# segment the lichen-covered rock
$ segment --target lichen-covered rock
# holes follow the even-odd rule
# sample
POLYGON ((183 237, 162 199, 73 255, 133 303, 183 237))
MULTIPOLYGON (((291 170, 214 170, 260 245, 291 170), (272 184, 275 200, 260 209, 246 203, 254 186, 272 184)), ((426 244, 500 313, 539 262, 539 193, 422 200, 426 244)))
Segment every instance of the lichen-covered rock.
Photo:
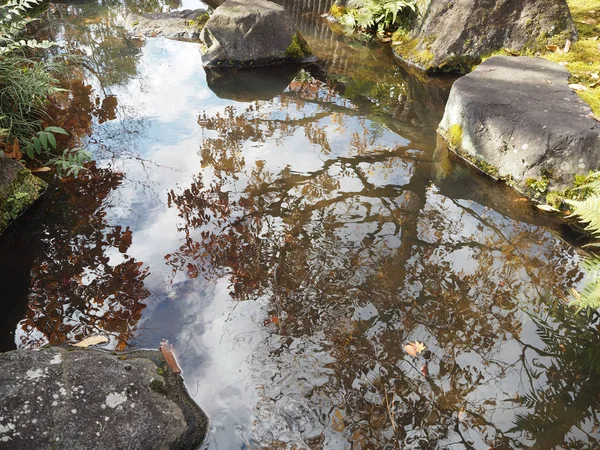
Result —
POLYGON ((541 58, 496 56, 485 61, 473 72, 459 79, 453 84, 443 118, 437 130, 451 149, 492 176, 506 180, 521 191, 533 198, 538 198, 548 190, 560 190, 572 186, 574 176, 600 169, 600 124, 589 116, 591 109, 568 86, 569 72, 561 66, 541 58))
POLYGON ((46 348, 39 350, 19 350, 0 354, 0 449, 21 450, 75 449, 80 450, 146 450, 150 449, 195 450, 203 443, 207 431, 207 418, 200 408, 189 398, 180 377, 170 371, 159 351, 139 351, 117 356, 94 350, 67 350, 60 348, 46 348))
POLYGON ((36 177, 21 164, 7 157, 0 151, 0 232, 4 231, 5 227, 18 217, 32 204, 37 200, 46 187, 46 183, 42 180, 36 177))
POLYGON ((290 16, 283 7, 266 0, 228 0, 216 9, 202 31, 200 38, 204 42, 203 53, 203 64, 208 67, 244 67, 306 61, 312 53, 303 37, 297 30, 290 16))
POLYGON ((142 36, 153 37, 159 36, 174 39, 197 39, 203 27, 209 19, 209 14, 207 8, 199 8, 201 9, 176 11, 165 13, 153 13, 140 15, 132 13, 128 14, 125 21, 125 27, 130 33, 142 36))
POLYGON ((518 52, 528 50, 534 52, 543 48, 550 43, 564 45, 566 38, 575 41, 577 34, 566 0, 529 0, 525 1, 497 0, 419 0, 418 5, 421 18, 413 31, 404 36, 397 36, 394 52, 401 60, 425 70, 449 70, 467 72, 484 57, 505 48, 518 52))

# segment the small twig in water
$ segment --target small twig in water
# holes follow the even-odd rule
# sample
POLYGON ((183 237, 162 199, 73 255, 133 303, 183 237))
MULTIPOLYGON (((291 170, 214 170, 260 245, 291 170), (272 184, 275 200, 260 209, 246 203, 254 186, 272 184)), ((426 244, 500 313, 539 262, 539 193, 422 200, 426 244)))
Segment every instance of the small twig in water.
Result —
POLYGON ((388 394, 386 390, 385 395, 385 397, 388 414, 393 428, 394 432, 397 433, 397 426, 390 407, 388 399, 388 394))

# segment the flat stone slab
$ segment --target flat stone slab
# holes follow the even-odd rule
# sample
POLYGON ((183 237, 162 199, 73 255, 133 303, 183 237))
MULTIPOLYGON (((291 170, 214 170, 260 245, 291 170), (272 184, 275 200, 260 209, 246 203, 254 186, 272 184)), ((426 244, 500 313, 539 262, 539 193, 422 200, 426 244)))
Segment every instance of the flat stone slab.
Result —
POLYGON ((208 11, 205 7, 200 9, 176 11, 165 13, 153 13, 141 15, 133 13, 128 14, 125 21, 125 28, 129 33, 148 37, 162 37, 174 39, 198 39, 202 27, 208 19, 208 11))
POLYGON ((159 351, 137 351, 118 356, 95 350, 75 350, 52 347, 39 350, 19 350, 0 354, 0 449, 22 450, 53 450, 57 449, 98 450, 124 449, 133 450, 163 449, 196 450, 205 439, 208 421, 204 413, 188 396, 181 377, 171 372, 159 351))
POLYGON ((569 73, 564 67, 541 58, 496 56, 487 60, 474 71, 456 81, 452 87, 443 118, 437 131, 455 152, 473 162, 489 174, 505 179, 526 194, 533 194, 530 190, 531 181, 546 178, 549 190, 561 190, 572 185, 574 175, 600 169, 600 123, 590 117, 591 110, 568 85, 569 73))

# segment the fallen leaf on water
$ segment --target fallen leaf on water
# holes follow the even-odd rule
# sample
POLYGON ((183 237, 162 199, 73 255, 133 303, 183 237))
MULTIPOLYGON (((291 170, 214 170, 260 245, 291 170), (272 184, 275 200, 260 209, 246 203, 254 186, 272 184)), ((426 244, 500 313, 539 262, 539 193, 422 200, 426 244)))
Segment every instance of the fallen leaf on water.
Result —
POLYGON ((529 202, 529 199, 525 197, 520 197, 522 198, 518 198, 513 201, 516 203, 522 203, 529 202))
POLYGON ((426 349, 426 346, 418 341, 413 341, 415 342, 410 342, 407 344, 403 346, 404 350, 410 355, 414 357, 415 357, 424 350, 426 349))
POLYGON ((421 368, 421 372, 423 375, 423 376, 427 377, 429 376, 428 363, 424 363, 421 368))
POLYGON ((569 87, 576 91, 585 91, 589 89, 587 87, 580 84, 569 84, 569 87))
POLYGON ((570 51, 572 43, 571 40, 567 39, 563 50, 564 53, 568 53, 570 51))
POLYGON ((90 336, 84 339, 77 343, 70 345, 81 348, 85 348, 96 345, 104 343, 106 343, 110 340, 105 336, 100 335, 96 335, 94 336, 90 336))
POLYGON ((559 211, 558 209, 553 207, 549 205, 541 204, 543 205, 536 205, 537 208, 543 211, 550 212, 555 212, 559 211))
POLYGON ((52 170, 50 167, 44 166, 42 167, 34 168, 30 169, 30 172, 34 173, 43 172, 48 172, 52 170))
POLYGON ((162 340, 160 344, 160 350, 162 354, 173 373, 178 374, 182 372, 178 365, 174 352, 174 348, 172 344, 169 344, 167 340, 162 340))

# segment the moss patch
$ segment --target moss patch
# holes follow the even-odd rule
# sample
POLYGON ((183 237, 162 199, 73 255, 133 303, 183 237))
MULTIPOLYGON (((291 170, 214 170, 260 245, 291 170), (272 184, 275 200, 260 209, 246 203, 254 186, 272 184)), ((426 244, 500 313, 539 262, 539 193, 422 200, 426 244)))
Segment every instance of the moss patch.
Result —
POLYGON ((588 87, 587 91, 577 91, 578 95, 589 104, 595 114, 600 115, 600 68, 600 50, 598 46, 600 42, 600 7, 597 0, 567 0, 570 9, 579 34, 579 40, 573 44, 568 53, 561 53, 545 52, 542 57, 558 63, 562 63, 571 74, 570 83, 576 83, 588 87))
POLYGON ((457 124, 453 124, 448 131, 448 141, 453 149, 460 149, 462 144, 463 136, 463 131, 461 126, 457 124))
POLYGON ((34 176, 27 169, 23 168, 12 182, 7 186, 0 188, 0 232, 6 228, 9 224, 23 213, 31 204, 37 200, 47 185, 44 181, 34 176))
POLYGON ((208 13, 203 13, 198 15, 192 20, 187 23, 188 26, 195 29, 200 30, 204 27, 208 20, 209 20, 210 16, 208 13))
POLYGON ((336 4, 338 3, 333 3, 329 11, 329 15, 335 19, 339 21, 347 12, 347 9, 343 6, 336 4))
POLYGON ((307 57, 312 55, 312 51, 305 40, 300 33, 296 32, 292 38, 292 41, 288 47, 285 52, 286 56, 295 60, 300 60, 307 57))
POLYGON ((529 194, 535 199, 540 199, 543 195, 547 193, 550 182, 549 178, 543 177, 539 179, 533 178, 529 178, 525 180, 525 184, 530 191, 529 194))
POLYGON ((430 49, 428 43, 423 43, 424 49, 423 47, 418 39, 407 36, 404 30, 398 30, 392 35, 393 47, 395 53, 400 59, 417 66, 423 70, 430 70, 434 68, 433 62, 434 58, 434 54, 430 49))

